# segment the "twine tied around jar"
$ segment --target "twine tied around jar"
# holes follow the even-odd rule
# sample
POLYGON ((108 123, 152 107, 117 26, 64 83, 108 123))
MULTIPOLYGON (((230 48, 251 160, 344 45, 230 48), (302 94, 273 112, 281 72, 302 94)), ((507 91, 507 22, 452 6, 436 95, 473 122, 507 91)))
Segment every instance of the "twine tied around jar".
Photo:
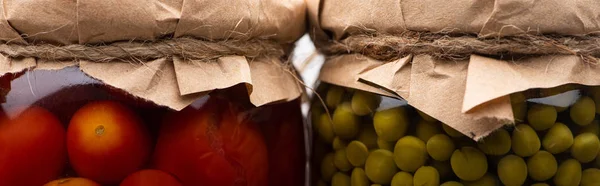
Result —
POLYGON ((466 60, 473 54, 504 57, 505 56, 530 56, 553 55, 576 55, 581 56, 586 62, 597 62, 597 57, 600 57, 600 37, 591 35, 583 36, 545 35, 522 34, 513 36, 484 38, 471 34, 455 34, 443 32, 434 33, 429 32, 406 31, 399 34, 375 34, 366 32, 361 34, 351 35, 346 38, 339 41, 333 41, 325 46, 321 47, 321 52, 327 55, 336 55, 356 53, 361 54, 379 60, 386 61, 390 61, 398 59, 410 54, 416 55, 423 54, 427 54, 437 58, 455 60, 466 60))
POLYGON ((12 43, 6 43, 0 44, 0 53, 12 58, 29 58, 29 57, 53 61, 76 60, 86 60, 94 62, 127 61, 144 61, 164 58, 179 57, 183 59, 194 60, 210 60, 225 56, 234 55, 245 56, 251 58, 265 57, 267 56, 280 58, 286 54, 283 45, 271 40, 261 39, 235 40, 236 39, 213 41, 183 37, 185 38, 162 39, 154 41, 128 41, 116 42, 108 44, 74 44, 61 46, 49 44, 34 44, 28 45, 12 43))
POLYGON ((106 43, 58 45, 54 43, 35 42, 28 44, 8 41, 0 42, 0 54, 2 58, 2 75, 32 71, 37 69, 48 70, 58 70, 69 67, 75 67, 86 75, 114 88, 120 89, 131 95, 178 111, 188 106, 196 99, 217 89, 222 89, 245 83, 247 88, 254 86, 265 86, 259 91, 250 88, 248 95, 253 103, 262 105, 294 99, 300 96, 302 89, 300 85, 304 85, 293 67, 289 57, 290 51, 293 47, 293 43, 284 43, 264 37, 243 38, 216 40, 186 37, 180 38, 164 38, 153 40, 135 40, 106 43), (282 90, 267 91, 281 86, 282 90), (250 94, 257 94, 261 96, 250 97, 250 94), (220 80, 224 77, 232 77, 227 80, 220 80))

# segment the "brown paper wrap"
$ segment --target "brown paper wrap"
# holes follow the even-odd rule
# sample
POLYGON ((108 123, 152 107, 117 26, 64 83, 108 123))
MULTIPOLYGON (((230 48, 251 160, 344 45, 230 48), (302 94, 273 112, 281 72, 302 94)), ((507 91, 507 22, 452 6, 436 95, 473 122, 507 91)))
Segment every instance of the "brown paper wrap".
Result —
MULTIPOLYGON (((309 31, 314 32, 324 31, 331 34, 331 38, 339 40, 350 34, 367 30, 393 34, 407 30, 436 32, 447 31, 458 33, 470 33, 488 37, 513 35, 525 33, 553 33, 571 35, 583 35, 596 33, 600 32, 600 1, 592 0, 571 1, 557 0, 542 0, 538 1, 520 0, 473 0, 451 1, 427 0, 373 0, 369 1, 353 0, 329 0, 325 1, 313 0, 307 0, 308 2, 312 26, 317 28, 309 31), (318 26, 313 24, 318 22, 318 26)), ((330 38, 318 37, 317 40, 325 41, 330 38)))
POLYGON ((246 38, 261 37, 269 38, 285 43, 292 43, 305 32, 305 26, 306 6, 304 0, 250 0, 246 1, 172 0, 88 0, 69 1, 37 0, 26 1, 17 0, 2 1, 2 18, 0 22, 0 37, 3 41, 54 42, 63 44, 78 43, 83 44, 87 43, 110 42, 124 40, 152 40, 165 36, 172 35, 176 37, 187 36, 219 40, 234 38, 234 36, 246 38))
MULTIPOLYGON (((600 85, 600 79, 591 77, 598 77, 600 72, 597 66, 584 62, 580 56, 542 56, 503 60, 475 55, 464 61, 441 60, 427 55, 410 56, 394 61, 379 61, 357 54, 330 56, 321 71, 321 81, 363 90, 387 96, 404 98, 411 105, 476 140, 483 138, 493 131, 507 124, 514 123, 509 94, 534 88, 547 88, 572 83, 588 85, 600 85)), ((411 0, 395 1, 390 0, 356 1, 328 0, 326 1, 308 0, 311 37, 318 46, 331 41, 344 39, 349 35, 371 32, 393 34, 407 31, 419 31, 476 34, 480 37, 496 37, 532 33, 574 35, 585 35, 596 34, 600 29, 600 1, 568 1, 555 0, 533 1, 518 0, 500 1, 489 0, 483 1, 474 0, 464 1, 411 0)))
MULTIPOLYGON (((48 43, 59 45, 108 43, 120 41, 145 41, 149 42, 170 37, 190 37, 216 41, 233 39, 237 40, 258 39, 276 41, 284 47, 291 44, 305 33, 306 6, 304 0, 264 0, 232 1, 176 0, 172 1, 160 0, 90 0, 68 1, 34 0, 30 1, 9 0, 1 2, 0 31, 0 40, 9 43, 27 44, 48 43)), ((279 101, 288 101, 298 98, 302 92, 302 88, 295 78, 296 74, 277 56, 269 57, 250 58, 243 56, 226 56, 208 60, 189 60, 176 57, 162 58, 149 61, 116 61, 99 63, 82 60, 76 61, 60 62, 29 58, 15 59, 0 56, 0 74, 17 72, 27 69, 59 69, 69 66, 78 65, 81 70, 90 76, 105 83, 124 90, 135 96, 178 110, 182 109, 198 98, 216 89, 223 89, 239 84, 246 84, 251 102, 257 106, 279 101)))

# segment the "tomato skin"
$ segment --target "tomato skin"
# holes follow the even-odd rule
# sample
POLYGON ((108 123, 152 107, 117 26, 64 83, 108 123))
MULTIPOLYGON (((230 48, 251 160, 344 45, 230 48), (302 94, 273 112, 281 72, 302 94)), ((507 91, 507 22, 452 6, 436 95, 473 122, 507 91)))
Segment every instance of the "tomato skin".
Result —
POLYGON ((15 186, 42 185, 59 177, 66 165, 67 156, 65 144, 65 129, 54 115, 45 109, 35 106, 26 109, 12 120, 3 119, 0 123, 0 186, 15 186))
POLYGON ((121 182, 120 186, 182 186, 180 182, 176 178, 169 174, 165 172, 158 170, 149 169, 145 169, 134 173, 130 175, 121 182))
POLYGON ((159 138, 155 150, 153 161, 155 168, 171 173, 179 179, 184 186, 211 185, 221 185, 225 186, 234 185, 263 186, 267 185, 268 169, 267 152, 263 137, 255 123, 243 118, 236 105, 220 98, 211 97, 204 106, 198 110, 189 107, 168 117, 163 124, 159 133, 159 138))
POLYGON ((64 179, 60 179, 52 181, 42 186, 101 186, 101 185, 91 180, 84 178, 62 178, 64 179))
POLYGON ((132 173, 142 168, 150 157, 151 147, 151 142, 148 130, 134 112, 125 106, 117 102, 111 101, 100 101, 89 103, 78 110, 73 116, 67 130, 67 146, 70 162, 74 170, 80 176, 91 179, 102 184, 117 184, 127 176, 132 173))

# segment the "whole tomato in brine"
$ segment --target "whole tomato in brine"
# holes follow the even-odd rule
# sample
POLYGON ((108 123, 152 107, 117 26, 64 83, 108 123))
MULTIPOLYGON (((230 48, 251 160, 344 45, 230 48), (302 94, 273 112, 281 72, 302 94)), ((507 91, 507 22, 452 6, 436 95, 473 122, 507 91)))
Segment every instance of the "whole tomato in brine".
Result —
POLYGON ((258 186, 267 186, 268 172, 268 161, 266 145, 258 126, 244 115, 237 105, 221 98, 211 97, 199 110, 189 107, 166 118, 160 130, 153 161, 155 168, 171 173, 179 179, 184 186, 214 185, 225 186, 239 185, 258 186))
POLYGON ((151 142, 149 132, 138 116, 126 106, 114 101, 98 101, 89 103, 78 110, 73 116, 70 122, 67 132, 67 146, 70 162, 76 173, 80 176, 91 179, 102 184, 117 184, 127 176, 141 169, 150 157, 151 149, 151 142))
POLYGON ((282 103, 263 107, 258 113, 257 118, 263 131, 268 149, 269 161, 269 186, 299 186, 304 185, 306 160, 306 154, 305 150, 303 117, 300 109, 300 105, 299 101, 291 101, 293 102, 282 103))
POLYGON ((59 177, 65 167, 67 160, 67 154, 65 146, 65 130, 62 125, 54 115, 45 109, 38 107, 29 107, 13 119, 9 120, 4 117, 0 123, 0 186, 27 186, 42 185, 59 177))

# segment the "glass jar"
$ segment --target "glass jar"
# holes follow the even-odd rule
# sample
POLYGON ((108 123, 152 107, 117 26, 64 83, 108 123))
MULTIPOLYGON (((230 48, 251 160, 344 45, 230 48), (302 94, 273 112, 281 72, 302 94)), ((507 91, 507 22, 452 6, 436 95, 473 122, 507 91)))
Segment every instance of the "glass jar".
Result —
POLYGON ((522 92, 511 94, 511 101, 516 124, 509 124, 477 142, 409 105, 404 101, 358 90, 325 83, 321 83, 317 90, 319 97, 314 96, 309 116, 313 130, 312 183, 319 186, 360 185, 445 185, 577 185, 586 183, 597 183, 597 178, 600 174, 600 158, 596 158, 600 152, 600 126, 596 117, 600 110, 600 88, 570 84, 547 89, 533 89, 522 92), (565 107, 553 106, 566 103, 570 106, 565 107))
POLYGON ((239 86, 213 92, 180 111, 172 110, 132 96, 126 92, 102 83, 85 75, 78 67, 69 67, 59 70, 34 70, 0 76, 0 93, 2 100, 0 122, 0 185, 54 185, 58 184, 89 185, 234 185, 304 185, 306 161, 304 128, 299 100, 255 108, 249 101, 245 87, 239 86))

